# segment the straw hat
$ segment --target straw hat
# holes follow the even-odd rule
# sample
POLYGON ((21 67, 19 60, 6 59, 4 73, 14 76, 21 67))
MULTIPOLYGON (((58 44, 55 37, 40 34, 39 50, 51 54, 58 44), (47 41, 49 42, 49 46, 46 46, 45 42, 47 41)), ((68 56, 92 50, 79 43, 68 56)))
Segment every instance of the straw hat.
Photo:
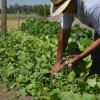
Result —
POLYGON ((52 16, 56 16, 65 10, 65 9, 69 4, 71 0, 51 0, 51 3, 50 12, 52 16))

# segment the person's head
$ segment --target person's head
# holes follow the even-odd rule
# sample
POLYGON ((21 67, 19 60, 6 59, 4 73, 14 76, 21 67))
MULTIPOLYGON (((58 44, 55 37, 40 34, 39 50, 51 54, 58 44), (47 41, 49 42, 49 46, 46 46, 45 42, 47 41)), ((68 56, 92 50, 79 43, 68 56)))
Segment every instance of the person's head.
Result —
POLYGON ((55 16, 63 12, 66 12, 71 14, 76 12, 76 0, 51 0, 52 4, 51 2, 51 7, 50 11, 52 16, 55 16))

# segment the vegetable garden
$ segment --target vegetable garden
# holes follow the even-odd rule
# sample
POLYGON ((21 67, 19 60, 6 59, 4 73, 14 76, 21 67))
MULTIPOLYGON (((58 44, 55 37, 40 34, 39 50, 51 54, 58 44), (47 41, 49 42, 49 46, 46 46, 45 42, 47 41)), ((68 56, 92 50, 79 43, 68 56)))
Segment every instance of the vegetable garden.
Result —
MULTIPOLYGON (((100 100, 100 77, 97 75, 88 76, 89 72, 89 69, 91 65, 91 57, 89 56, 86 58, 80 61, 75 64, 71 71, 68 70, 66 66, 64 66, 62 71, 61 72, 56 74, 54 78, 51 77, 48 73, 48 71, 52 68, 55 61, 57 45, 57 33, 59 32, 60 28, 60 27, 59 23, 53 22, 44 21, 40 19, 33 18, 33 19, 27 21, 21 25, 20 29, 9 29, 8 31, 8 35, 4 37, 2 36, 0 39, 0 81, 4 83, 9 91, 14 89, 16 91, 17 96, 32 96, 34 100, 100 100)), ((79 25, 75 25, 72 29, 68 47, 65 54, 66 57, 72 55, 70 54, 80 53, 86 49, 92 42, 92 32, 84 28, 80 28, 80 26, 79 25)))

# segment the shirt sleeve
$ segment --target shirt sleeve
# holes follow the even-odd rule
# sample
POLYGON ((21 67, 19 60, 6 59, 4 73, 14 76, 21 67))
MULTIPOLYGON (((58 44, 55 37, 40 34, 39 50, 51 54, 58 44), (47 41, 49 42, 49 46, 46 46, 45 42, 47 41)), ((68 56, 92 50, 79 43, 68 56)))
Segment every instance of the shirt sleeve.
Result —
POLYGON ((72 23, 74 19, 74 17, 69 14, 64 12, 63 14, 62 12, 61 21, 61 27, 64 29, 70 29, 72 25, 72 23))
POLYGON ((100 7, 97 6, 92 9, 94 10, 90 12, 92 12, 90 16, 89 17, 90 20, 93 26, 93 27, 100 36, 100 7))

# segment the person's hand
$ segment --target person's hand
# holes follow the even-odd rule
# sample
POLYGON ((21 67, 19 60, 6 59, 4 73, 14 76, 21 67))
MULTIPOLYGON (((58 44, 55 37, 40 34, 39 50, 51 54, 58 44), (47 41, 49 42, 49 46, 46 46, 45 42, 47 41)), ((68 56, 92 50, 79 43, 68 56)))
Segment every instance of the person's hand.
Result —
POLYGON ((69 70, 71 70, 73 66, 73 64, 80 60, 81 56, 80 58, 80 55, 72 55, 71 57, 63 58, 62 59, 62 60, 55 64, 52 70, 50 71, 51 75, 52 76, 53 76, 57 73, 61 71, 63 67, 63 65, 66 65, 67 66, 69 70))
POLYGON ((74 63, 75 63, 80 60, 81 56, 80 58, 80 55, 73 55, 69 58, 65 58, 67 59, 64 63, 68 68, 70 71, 72 68, 74 63))
POLYGON ((65 57, 64 59, 63 57, 62 60, 55 64, 53 68, 50 72, 53 77, 56 73, 57 73, 61 71, 63 67, 64 61, 66 61, 65 57))
POLYGON ((72 55, 71 58, 71 63, 74 64, 75 63, 81 59, 81 56, 79 55, 72 55))
POLYGON ((62 67, 62 64, 59 62, 54 65, 52 70, 50 71, 51 75, 52 76, 53 76, 60 71, 61 71, 62 67))

